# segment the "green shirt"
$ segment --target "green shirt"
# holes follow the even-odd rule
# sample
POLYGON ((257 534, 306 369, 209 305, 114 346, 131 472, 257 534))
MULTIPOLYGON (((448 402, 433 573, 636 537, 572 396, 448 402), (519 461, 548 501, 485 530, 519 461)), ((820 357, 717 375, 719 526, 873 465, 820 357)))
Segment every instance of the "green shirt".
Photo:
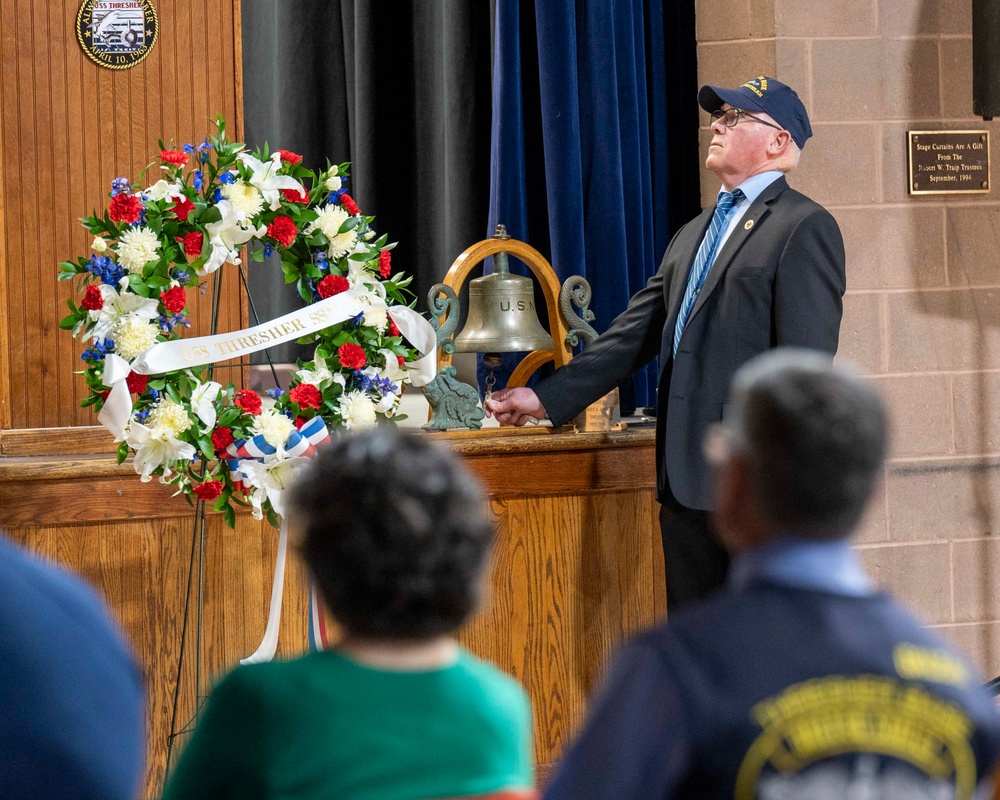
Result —
POLYGON ((395 672, 363 666, 334 651, 313 653, 291 661, 237 667, 212 691, 202 717, 167 784, 163 800, 280 798, 284 800, 423 800, 533 786, 530 707, 523 689, 512 679, 461 649, 456 663, 443 669, 415 672, 395 672))

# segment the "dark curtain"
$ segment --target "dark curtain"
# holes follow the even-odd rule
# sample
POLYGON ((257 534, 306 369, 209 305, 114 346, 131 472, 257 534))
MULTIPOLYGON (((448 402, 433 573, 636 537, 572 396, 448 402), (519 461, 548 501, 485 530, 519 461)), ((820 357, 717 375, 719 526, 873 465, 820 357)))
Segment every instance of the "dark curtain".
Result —
MULTIPOLYGON (((250 147, 268 144, 301 153, 307 166, 318 171, 330 162, 352 161, 348 191, 365 213, 376 215, 375 228, 399 244, 393 252, 393 266, 413 274, 418 309, 426 309, 426 290, 442 279, 450 264, 465 248, 482 238, 489 202, 491 51, 491 3, 462 0, 426 0, 388 3, 371 0, 243 0, 243 32, 245 135, 250 147)), ((270 319, 300 306, 294 287, 285 287, 278 264, 250 264, 250 286, 260 319, 270 319)), ((271 350, 274 361, 291 361, 305 354, 293 345, 271 350)))
MULTIPOLYGON (((599 0, 559 3, 498 0, 496 22, 490 210, 487 232, 503 221, 513 237, 527 241, 548 257, 561 281, 575 273, 585 276, 594 290, 595 327, 602 332, 658 267, 672 231, 699 211, 694 3, 626 0, 612 4, 599 0)), ((622 389, 622 410, 655 405, 656 363, 639 372, 622 389)))

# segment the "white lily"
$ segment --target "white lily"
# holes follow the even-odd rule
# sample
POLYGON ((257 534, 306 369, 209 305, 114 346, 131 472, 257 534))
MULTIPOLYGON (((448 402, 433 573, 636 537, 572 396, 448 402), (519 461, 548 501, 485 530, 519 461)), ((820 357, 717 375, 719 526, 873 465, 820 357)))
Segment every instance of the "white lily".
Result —
POLYGON ((209 381, 205 383, 199 383, 193 391, 190 402, 191 408, 205 426, 202 432, 206 433, 215 426, 217 413, 214 403, 222 389, 221 384, 213 381, 209 381))
POLYGON ((263 518, 263 504, 265 500, 269 501, 273 510, 280 515, 284 515, 283 493, 299 471, 308 463, 309 459, 300 456, 288 458, 277 455, 266 457, 263 461, 253 460, 241 460, 237 466, 244 475, 243 480, 245 485, 251 487, 250 497, 254 519, 263 518))
POLYGON ((151 186, 144 190, 143 194, 148 198, 155 201, 166 199, 171 200, 175 200, 183 195, 182 186, 176 181, 171 182, 164 179, 160 179, 151 186))
POLYGON ((89 312, 91 317, 97 323, 93 331, 94 341, 110 338, 112 328, 119 320, 130 315, 151 320, 158 318, 158 300, 145 298, 128 291, 126 277, 119 284, 122 288, 121 292, 111 285, 103 284, 99 287, 104 303, 102 309, 89 312))
POLYGON ((406 370, 399 364, 397 355, 388 349, 382 349, 378 351, 383 357, 386 365, 378 370, 379 377, 386 378, 399 385, 406 381, 408 374, 406 370))
POLYGON ((162 429, 155 431, 134 420, 130 423, 126 440, 135 451, 134 467, 142 482, 150 482, 153 470, 163 467, 161 481, 165 481, 171 474, 169 467, 171 463, 179 461, 189 461, 195 454, 195 448, 191 445, 169 436, 162 429))
POLYGON ((226 262, 236 265, 240 263, 238 251, 241 246, 251 239, 264 237, 267 227, 262 225, 256 228, 226 200, 222 199, 216 205, 220 212, 221 220, 204 225, 214 250, 208 261, 197 273, 201 276, 214 272, 226 262))
POLYGON ((268 162, 263 162, 248 153, 240 153, 237 159, 252 170, 252 175, 248 182, 260 191, 272 211, 280 206, 280 191, 286 189, 294 189, 300 191, 304 191, 302 184, 290 176, 277 174, 281 167, 281 158, 279 153, 275 151, 268 162))

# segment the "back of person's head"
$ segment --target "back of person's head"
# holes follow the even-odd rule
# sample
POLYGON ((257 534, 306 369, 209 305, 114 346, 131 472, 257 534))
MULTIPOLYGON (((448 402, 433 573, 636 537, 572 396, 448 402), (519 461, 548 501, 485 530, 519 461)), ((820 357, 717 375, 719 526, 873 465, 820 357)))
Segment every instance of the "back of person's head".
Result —
POLYGON ((331 613, 350 634, 371 639, 420 640, 451 632, 461 625, 479 604, 483 570, 494 535, 481 488, 457 457, 418 434, 404 434, 385 426, 345 437, 321 449, 290 490, 289 524, 301 538, 300 549, 331 613))
POLYGON ((724 426, 734 453, 747 462, 751 497, 773 533, 820 539, 833 539, 847 537, 859 523, 881 472, 888 444, 888 422, 885 408, 876 390, 849 367, 833 363, 828 355, 802 349, 780 348, 757 357, 742 367, 734 378, 724 426))

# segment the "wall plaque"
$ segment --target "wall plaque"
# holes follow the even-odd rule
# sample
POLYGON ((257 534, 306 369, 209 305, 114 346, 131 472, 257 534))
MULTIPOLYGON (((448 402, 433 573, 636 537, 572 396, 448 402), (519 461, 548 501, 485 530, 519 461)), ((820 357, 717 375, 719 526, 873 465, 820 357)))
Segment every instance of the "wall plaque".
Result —
POLYGON ((155 43, 158 33, 158 18, 150 0, 84 0, 77 15, 77 36, 81 46, 88 57, 100 66, 112 69, 126 69, 139 63, 147 56, 155 43))
POLYGON ((988 193, 990 189, 989 132, 984 130, 971 131, 908 131, 909 194, 913 195, 940 194, 969 194, 988 193))

